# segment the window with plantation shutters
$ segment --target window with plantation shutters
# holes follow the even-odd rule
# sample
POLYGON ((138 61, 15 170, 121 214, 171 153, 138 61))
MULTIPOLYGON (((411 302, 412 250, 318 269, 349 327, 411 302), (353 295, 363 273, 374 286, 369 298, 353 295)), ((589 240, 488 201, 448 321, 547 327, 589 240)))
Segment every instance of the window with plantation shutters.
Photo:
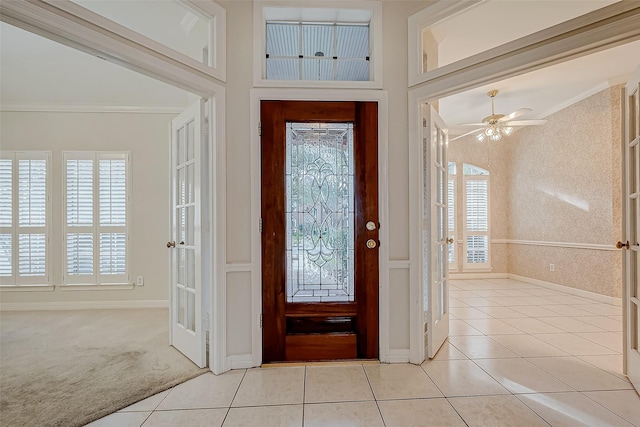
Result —
POLYGON ((66 265, 64 277, 65 284, 123 284, 129 282, 128 265, 128 252, 129 158, 127 153, 69 153, 64 153, 65 193, 65 255, 66 265))
POLYGON ((48 258, 48 236, 50 212, 49 205, 49 178, 50 152, 3 152, 0 156, 0 284, 12 286, 35 285, 49 285, 48 258))
POLYGON ((463 164, 463 182, 464 212, 463 224, 464 246, 463 265, 465 269, 490 269, 490 245, 489 200, 489 172, 474 165, 463 164))

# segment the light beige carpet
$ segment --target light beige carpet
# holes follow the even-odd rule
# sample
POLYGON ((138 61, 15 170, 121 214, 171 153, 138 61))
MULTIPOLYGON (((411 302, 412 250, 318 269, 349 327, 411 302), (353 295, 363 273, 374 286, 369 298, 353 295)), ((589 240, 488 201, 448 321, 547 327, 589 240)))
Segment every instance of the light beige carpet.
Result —
POLYGON ((18 312, 0 312, 0 423, 1 427, 56 426, 81 426, 85 424, 203 373, 208 370, 199 368, 168 344, 169 314, 167 309, 128 309, 124 310, 97 310, 18 312))

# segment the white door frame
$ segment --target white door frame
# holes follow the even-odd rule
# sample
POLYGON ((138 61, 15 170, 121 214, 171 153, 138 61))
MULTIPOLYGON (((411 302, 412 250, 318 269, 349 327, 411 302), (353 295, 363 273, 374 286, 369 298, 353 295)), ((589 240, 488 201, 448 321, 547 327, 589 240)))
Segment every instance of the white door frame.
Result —
POLYGON ((262 308, 262 289, 261 236, 259 226, 261 214, 261 166, 259 125, 260 119, 260 101, 265 100, 339 101, 372 101, 378 103, 378 139, 379 219, 381 226, 379 232, 380 244, 379 251, 379 303, 379 358, 382 363, 388 361, 389 355, 389 243, 388 182, 388 96, 386 91, 376 90, 366 90, 265 88, 251 90, 250 119, 251 128, 255 130, 251 132, 251 262, 249 267, 251 272, 252 317, 252 345, 251 366, 260 366, 262 359, 262 332, 260 323, 262 308))

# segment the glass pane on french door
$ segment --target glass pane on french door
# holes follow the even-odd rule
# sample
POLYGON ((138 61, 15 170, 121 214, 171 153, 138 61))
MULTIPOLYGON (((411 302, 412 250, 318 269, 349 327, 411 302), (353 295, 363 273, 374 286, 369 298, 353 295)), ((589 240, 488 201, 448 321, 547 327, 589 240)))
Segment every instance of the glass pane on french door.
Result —
POLYGON ((195 307, 196 303, 195 294, 196 290, 195 275, 196 268, 195 259, 194 223, 195 207, 195 192, 194 171, 195 167, 194 146, 194 122, 190 121, 178 131, 176 175, 176 186, 177 202, 175 206, 177 222, 176 248, 177 254, 176 301, 176 322, 189 331, 195 331, 195 307))
POLYGON ((286 302, 353 302, 355 295, 354 280, 354 227, 355 215, 354 192, 354 142, 353 123, 286 123, 286 241, 287 273, 286 302))

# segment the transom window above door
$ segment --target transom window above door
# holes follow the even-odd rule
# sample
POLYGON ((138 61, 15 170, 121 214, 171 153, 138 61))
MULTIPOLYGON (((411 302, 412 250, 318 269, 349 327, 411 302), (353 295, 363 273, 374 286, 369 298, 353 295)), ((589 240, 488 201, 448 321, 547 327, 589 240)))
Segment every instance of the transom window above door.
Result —
POLYGON ((310 23, 266 22, 266 79, 271 80, 321 80, 370 81, 369 24, 323 23, 310 23))
POLYGON ((382 88, 382 36, 381 1, 327 1, 321 3, 322 7, 283 7, 280 3, 254 2, 254 63, 262 65, 254 68, 254 86, 259 87, 321 87, 344 88, 382 88))

